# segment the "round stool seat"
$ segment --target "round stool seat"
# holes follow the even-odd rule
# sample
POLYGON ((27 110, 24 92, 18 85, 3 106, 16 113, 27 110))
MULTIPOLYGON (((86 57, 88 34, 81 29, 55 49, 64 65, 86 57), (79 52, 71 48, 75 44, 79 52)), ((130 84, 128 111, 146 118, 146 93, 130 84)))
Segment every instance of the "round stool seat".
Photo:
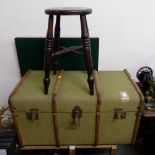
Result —
POLYGON ((92 13, 92 9, 90 8, 76 7, 55 7, 57 8, 46 9, 45 12, 46 14, 53 15, 84 15, 91 14, 92 13))

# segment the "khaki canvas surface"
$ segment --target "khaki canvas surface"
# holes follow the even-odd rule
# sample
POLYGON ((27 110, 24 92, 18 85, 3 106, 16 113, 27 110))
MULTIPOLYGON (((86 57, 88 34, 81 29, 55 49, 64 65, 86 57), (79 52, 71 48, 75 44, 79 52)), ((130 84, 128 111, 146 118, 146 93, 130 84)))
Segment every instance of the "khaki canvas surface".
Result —
MULTIPOLYGON (((86 72, 78 71, 65 71, 62 77, 62 81, 60 89, 56 99, 57 103, 58 111, 57 118, 58 116, 58 125, 60 137, 61 144, 65 145, 72 144, 93 144, 95 135, 95 114, 97 101, 96 94, 90 97, 87 81, 87 76, 86 72), (83 115, 80 121, 80 127, 76 129, 73 126, 73 121, 72 117, 71 112, 75 105, 79 105, 83 111, 83 115)), ((99 139, 100 144, 123 144, 131 142, 133 132, 136 118, 136 114, 137 108, 140 102, 138 94, 134 88, 130 81, 126 75, 123 71, 102 71, 98 72, 98 76, 101 88, 102 97, 101 120, 100 128, 99 139), (114 120, 114 108, 123 108, 127 113, 126 119, 120 120, 114 120), (122 92, 127 94, 128 99, 122 99, 122 92)), ((12 100, 12 105, 16 108, 15 112, 18 113, 17 122, 20 128, 21 132, 21 136, 23 140, 24 145, 55 145, 55 139, 53 126, 53 122, 51 113, 52 109, 52 93, 55 83, 57 76, 51 73, 51 81, 48 95, 44 95, 43 90, 43 85, 42 80, 44 75, 43 71, 32 71, 28 77, 18 91, 14 96, 12 100), (36 108, 39 109, 39 120, 31 121, 26 119, 25 112, 32 108, 36 108)))

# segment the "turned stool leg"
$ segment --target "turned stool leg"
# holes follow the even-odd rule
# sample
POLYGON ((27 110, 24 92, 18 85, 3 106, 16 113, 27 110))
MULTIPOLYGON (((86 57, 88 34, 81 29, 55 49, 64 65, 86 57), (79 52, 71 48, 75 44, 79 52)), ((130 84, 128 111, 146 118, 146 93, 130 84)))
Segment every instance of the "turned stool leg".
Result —
MULTIPOLYGON (((54 52, 58 51, 59 50, 60 40, 60 15, 57 15, 56 18, 55 30, 54 39, 54 52)), ((54 62, 54 73, 55 75, 58 69, 58 63, 55 57, 54 62)))
POLYGON ((49 18, 48 25, 48 29, 45 41, 45 51, 44 64, 45 76, 43 80, 44 86, 44 94, 48 94, 48 89, 50 82, 50 69, 51 57, 51 53, 53 49, 53 15, 50 15, 49 18))
POLYGON ((88 78, 87 80, 89 85, 90 95, 93 95, 94 93, 94 85, 93 70, 93 66, 91 54, 90 41, 89 37, 89 33, 87 23, 86 17, 85 15, 81 15, 80 17, 81 21, 81 29, 83 44, 84 53, 86 66, 87 68, 88 78))

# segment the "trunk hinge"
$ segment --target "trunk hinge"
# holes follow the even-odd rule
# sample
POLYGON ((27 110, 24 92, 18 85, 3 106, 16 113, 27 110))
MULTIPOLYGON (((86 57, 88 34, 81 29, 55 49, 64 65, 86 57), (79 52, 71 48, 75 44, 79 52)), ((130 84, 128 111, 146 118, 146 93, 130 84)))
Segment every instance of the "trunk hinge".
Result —
POLYGON ((113 109, 115 110, 114 119, 125 119, 126 117, 126 112, 121 108, 116 108, 118 109, 113 109))
POLYGON ((27 120, 39 120, 39 110, 37 109, 30 109, 29 112, 26 112, 26 116, 27 120))

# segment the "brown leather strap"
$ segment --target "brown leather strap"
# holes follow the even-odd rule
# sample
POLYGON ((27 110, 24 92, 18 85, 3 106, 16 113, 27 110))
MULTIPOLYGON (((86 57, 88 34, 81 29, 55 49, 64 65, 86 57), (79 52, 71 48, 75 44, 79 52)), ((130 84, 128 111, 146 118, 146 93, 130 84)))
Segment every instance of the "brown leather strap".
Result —
POLYGON ((102 102, 101 91, 99 82, 97 72, 95 69, 93 72, 95 84, 96 90, 97 100, 96 113, 96 117, 95 132, 95 140, 94 144, 95 146, 99 144, 99 134, 100 120, 101 105, 102 102))
POLYGON ((63 70, 61 70, 58 74, 56 82, 54 88, 52 96, 52 110, 53 124, 54 128, 55 136, 56 145, 59 146, 60 146, 60 140, 59 131, 58 124, 57 113, 56 115, 57 111, 56 97, 60 89, 62 76, 63 72, 63 70))

